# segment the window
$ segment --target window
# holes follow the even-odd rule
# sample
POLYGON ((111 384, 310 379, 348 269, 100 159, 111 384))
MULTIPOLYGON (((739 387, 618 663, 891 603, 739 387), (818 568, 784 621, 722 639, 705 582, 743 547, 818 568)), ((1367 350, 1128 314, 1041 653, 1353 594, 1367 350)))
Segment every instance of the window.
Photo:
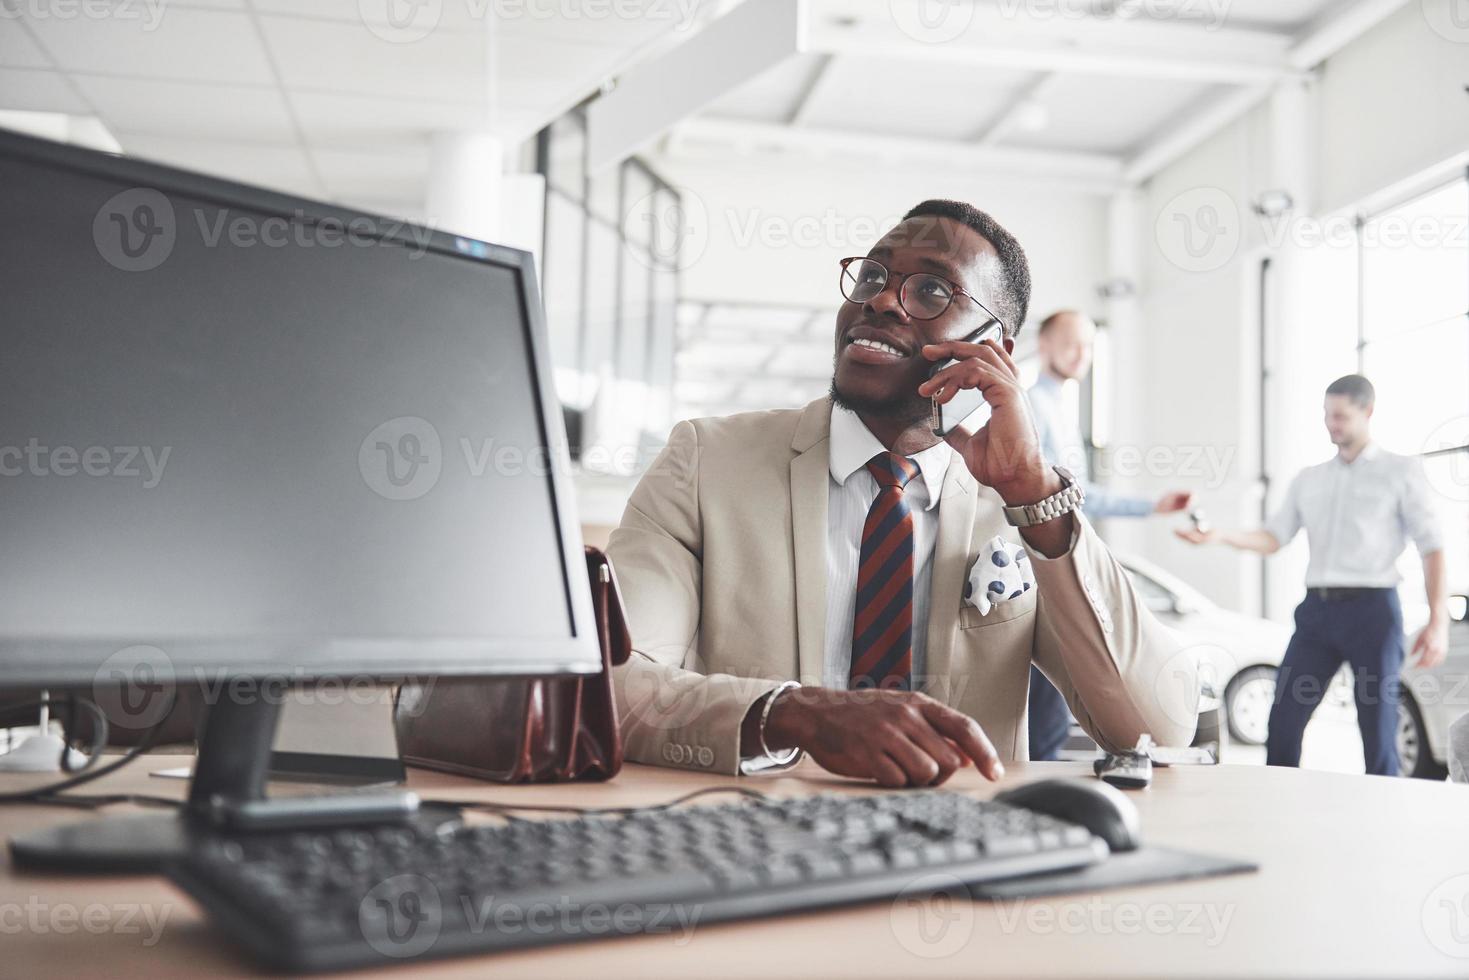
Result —
MULTIPOLYGON (((1451 591, 1464 591, 1469 585, 1469 181, 1461 177, 1366 218, 1360 226, 1359 251, 1361 282, 1358 354, 1360 368, 1377 389, 1378 401, 1373 420, 1374 437, 1390 450, 1422 456, 1443 528, 1451 591)), ((1421 605, 1421 565, 1410 550, 1401 567, 1409 586, 1404 592, 1405 602, 1421 605)))
POLYGON ((648 450, 660 442, 672 421, 671 384, 678 288, 678 228, 662 229, 655 217, 678 203, 677 191, 636 157, 594 174, 586 171, 585 115, 579 110, 567 114, 538 134, 537 165, 547 184, 543 282, 557 392, 567 414, 572 456, 587 469, 629 475, 651 459, 648 450), (595 444, 597 453, 583 451, 595 444))

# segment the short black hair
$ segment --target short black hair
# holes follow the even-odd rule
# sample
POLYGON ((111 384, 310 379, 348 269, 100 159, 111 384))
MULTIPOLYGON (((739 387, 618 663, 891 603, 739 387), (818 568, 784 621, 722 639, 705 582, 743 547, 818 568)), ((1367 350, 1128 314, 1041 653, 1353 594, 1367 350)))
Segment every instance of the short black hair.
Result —
POLYGON ((929 199, 908 210, 903 219, 932 216, 952 219, 972 228, 985 238, 997 252, 1003 273, 1002 290, 994 312, 1005 324, 1009 337, 1017 335, 1027 315, 1031 290, 1031 277, 1025 252, 1016 238, 990 215, 965 202, 942 199, 929 199))
POLYGON ((1331 383, 1326 390, 1326 395, 1347 396, 1353 404, 1361 408, 1371 408, 1375 403, 1375 389, 1371 382, 1364 376, 1357 374, 1351 374, 1339 378, 1331 383))

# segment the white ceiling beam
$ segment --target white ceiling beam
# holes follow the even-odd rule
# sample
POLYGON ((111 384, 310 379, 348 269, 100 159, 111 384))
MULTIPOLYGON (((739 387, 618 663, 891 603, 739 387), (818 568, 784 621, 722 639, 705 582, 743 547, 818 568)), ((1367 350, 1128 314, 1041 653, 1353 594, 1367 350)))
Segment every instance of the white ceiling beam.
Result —
POLYGON ((1093 51, 1035 46, 994 46, 977 44, 936 46, 919 51, 904 47, 896 51, 885 44, 831 39, 824 42, 814 42, 819 50, 827 53, 876 58, 899 57, 1019 70, 1040 70, 1112 76, 1182 80, 1209 83, 1244 84, 1279 78, 1289 71, 1284 63, 1257 63, 1195 57, 1182 58, 1137 51, 1093 51))
MULTIPOLYGON (((1201 112, 1189 112, 1185 120, 1140 150, 1125 166, 1125 180, 1134 184, 1147 180, 1169 164, 1243 115, 1264 99, 1273 88, 1273 84, 1258 84, 1225 95, 1201 112)), ((1341 9, 1307 29, 1290 47, 1286 59, 1291 71, 1300 74, 1317 66, 1407 3, 1409 0, 1360 0, 1349 7, 1341 9)))
POLYGON ((1023 179, 1061 180, 1099 192, 1109 192, 1122 186, 1122 162, 1118 157, 1102 154, 981 146, 973 142, 878 135, 873 133, 786 126, 766 123, 695 118, 679 126, 678 152, 696 157, 702 145, 726 160, 731 149, 739 155, 771 150, 857 159, 880 165, 885 159, 894 165, 917 164, 939 171, 960 169, 1023 179))
POLYGON ((803 50, 806 27, 805 0, 748 0, 665 54, 633 67, 618 79, 612 91, 593 101, 587 111, 587 163, 589 170, 598 171, 633 154, 681 120, 697 112, 727 92, 803 50))
POLYGON ((1277 32, 1221 27, 1207 30, 1197 23, 1183 21, 1157 22, 1134 20, 1007 18, 999 8, 974 5, 970 24, 955 38, 932 44, 903 32, 893 18, 871 18, 852 24, 833 23, 830 19, 813 18, 810 28, 810 50, 886 60, 905 59, 1034 71, 1077 72, 1122 77, 1162 78, 1245 85, 1281 77, 1292 70, 1286 56, 1293 38, 1277 32))

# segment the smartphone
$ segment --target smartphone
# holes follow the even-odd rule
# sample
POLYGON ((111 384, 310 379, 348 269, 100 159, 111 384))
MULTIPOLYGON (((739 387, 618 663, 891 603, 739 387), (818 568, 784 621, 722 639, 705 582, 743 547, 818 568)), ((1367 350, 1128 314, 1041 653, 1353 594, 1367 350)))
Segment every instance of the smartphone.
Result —
MULTIPOLYGON (((960 390, 947 404, 940 404, 936 398, 931 401, 930 427, 935 435, 942 437, 973 416, 975 420, 974 429, 987 423, 991 411, 980 390, 976 388, 960 390)), ((1003 328, 999 320, 992 319, 964 338, 962 342, 979 343, 991 339, 998 341, 1003 337, 1003 328)), ((951 359, 936 364, 930 372, 930 378, 949 366, 958 363, 958 359, 951 359)))

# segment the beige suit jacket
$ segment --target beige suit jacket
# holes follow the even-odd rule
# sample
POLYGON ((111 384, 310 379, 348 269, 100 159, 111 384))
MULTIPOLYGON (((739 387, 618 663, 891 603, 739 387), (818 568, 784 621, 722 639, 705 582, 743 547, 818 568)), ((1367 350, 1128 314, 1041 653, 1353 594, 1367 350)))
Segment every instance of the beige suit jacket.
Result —
MULTIPOLYGON (((783 680, 821 684, 826 614, 826 552, 830 402, 824 398, 800 408, 679 422, 662 452, 635 489, 608 546, 627 608, 635 652, 629 663, 613 672, 627 755, 635 761, 738 774, 740 727, 749 707, 783 680)), ((1004 519, 998 495, 979 485, 958 458, 949 466, 940 499, 929 608, 926 673, 913 686, 977 719, 1006 761, 1028 758, 1027 697, 1031 661, 1058 686, 1081 725, 1105 748, 1130 748, 1144 731, 1161 745, 1186 745, 1195 730, 1199 686, 1194 652, 1146 610, 1122 569, 1082 516, 1069 553, 1050 560, 1031 550, 1037 587, 983 615, 963 599, 963 584, 984 543, 997 535, 1022 541, 1004 519)))

